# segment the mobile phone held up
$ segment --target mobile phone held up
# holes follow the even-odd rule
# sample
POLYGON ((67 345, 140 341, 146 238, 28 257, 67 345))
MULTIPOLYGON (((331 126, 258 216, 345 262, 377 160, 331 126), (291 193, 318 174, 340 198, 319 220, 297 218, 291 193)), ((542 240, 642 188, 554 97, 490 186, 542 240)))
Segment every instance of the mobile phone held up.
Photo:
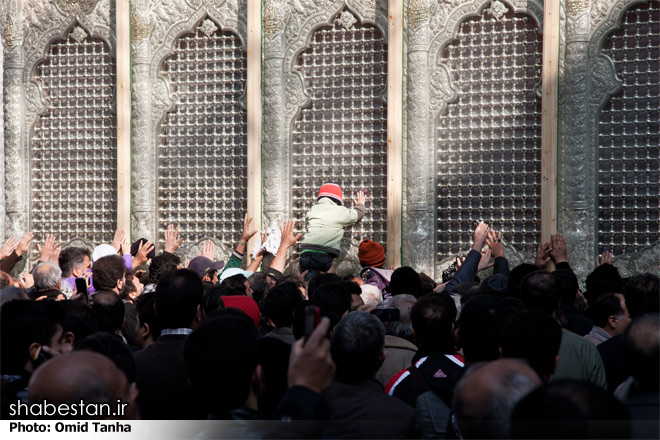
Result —
POLYGON ((76 290, 77 294, 80 294, 83 302, 87 304, 89 304, 89 297, 87 285, 87 281, 84 277, 80 277, 75 279, 76 290))

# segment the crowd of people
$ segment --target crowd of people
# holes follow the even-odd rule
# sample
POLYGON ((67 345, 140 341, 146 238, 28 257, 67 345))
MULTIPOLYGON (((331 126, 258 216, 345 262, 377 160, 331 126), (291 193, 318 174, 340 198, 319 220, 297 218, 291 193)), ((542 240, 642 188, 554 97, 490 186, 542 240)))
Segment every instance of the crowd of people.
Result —
POLYGON ((365 195, 359 192, 353 209, 345 208, 340 186, 327 183, 307 216, 306 234, 295 233, 292 220, 282 224, 279 246, 267 267, 261 267, 267 252, 261 250, 245 265, 246 244, 257 232, 246 215, 242 235, 227 262, 214 261, 215 247, 208 240, 197 257, 186 263, 175 253, 182 243, 177 227, 166 228, 164 250, 156 256, 152 242, 142 238, 131 245, 122 231, 117 231, 113 242, 90 249, 72 246, 61 249, 51 234, 39 248, 40 260, 31 271, 14 278, 7 272, 28 252, 34 235, 8 240, 0 250, 2 418, 45 418, 30 405, 123 404, 121 411, 103 412, 84 410, 55 414, 55 418, 270 421, 266 424, 242 423, 200 433, 201 438, 659 438, 660 352, 659 278, 649 272, 622 279, 607 253, 581 286, 569 263, 566 240, 559 234, 537 248, 536 261, 509 269, 501 234, 482 222, 475 228, 471 250, 437 281, 411 267, 385 268, 385 247, 366 238, 359 246, 360 272, 339 277, 334 270, 342 233, 364 216, 365 195), (289 253, 302 242, 300 265, 292 264, 289 253))

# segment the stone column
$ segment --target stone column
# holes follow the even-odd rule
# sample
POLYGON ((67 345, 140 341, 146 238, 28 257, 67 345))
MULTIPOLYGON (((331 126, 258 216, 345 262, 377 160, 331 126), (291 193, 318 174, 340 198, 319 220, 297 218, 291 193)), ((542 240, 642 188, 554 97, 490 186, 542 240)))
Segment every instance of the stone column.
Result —
POLYGON ((290 207, 287 202, 289 190, 286 177, 288 173, 286 156, 288 152, 287 142, 284 138, 285 111, 284 104, 284 32, 289 13, 289 8, 285 3, 274 0, 266 2, 263 14, 263 126, 262 152, 263 214, 265 219, 264 226, 279 225, 290 215, 290 207))
POLYGON ((431 4, 427 0, 412 1, 406 12, 407 38, 407 134, 406 163, 404 180, 406 207, 403 218, 403 240, 402 264, 411 266, 419 272, 424 272, 432 276, 434 272, 435 229, 434 224, 434 193, 429 182, 433 182, 432 167, 434 160, 432 136, 430 129, 433 119, 430 113, 429 53, 430 37, 429 27, 431 4))
POLYGON ((143 10, 136 8, 132 13, 131 21, 132 41, 132 146, 131 156, 132 194, 131 200, 132 222, 132 238, 137 239, 144 237, 158 244, 157 229, 157 190, 156 185, 157 177, 157 154, 155 146, 156 141, 152 116, 152 87, 150 73, 150 60, 151 56, 149 36, 153 26, 151 19, 143 10))
POLYGON ((24 145, 24 120, 25 108, 24 99, 25 89, 22 76, 24 62, 23 41, 25 34, 25 20, 22 13, 23 6, 21 1, 14 1, 9 5, 7 18, 4 25, 3 39, 4 47, 4 126, 5 146, 4 150, 5 172, 5 227, 4 231, 6 237, 20 237, 28 228, 27 220, 26 167, 24 145))

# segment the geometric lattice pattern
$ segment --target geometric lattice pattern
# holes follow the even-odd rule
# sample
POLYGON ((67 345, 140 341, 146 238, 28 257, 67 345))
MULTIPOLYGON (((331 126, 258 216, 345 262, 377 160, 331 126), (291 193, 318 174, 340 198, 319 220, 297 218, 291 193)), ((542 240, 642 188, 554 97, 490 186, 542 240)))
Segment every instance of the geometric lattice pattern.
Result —
POLYGON ((633 252, 658 241, 659 227, 660 135, 660 0, 635 5, 625 13, 621 27, 607 38, 602 51, 613 60, 618 77, 623 83, 623 89, 611 99, 601 112, 599 123, 599 212, 599 253, 609 249, 616 255, 633 252))
POLYGON ((348 231, 356 238, 367 238, 385 244, 387 223, 387 108, 385 100, 387 83, 387 49, 382 33, 373 25, 359 23, 350 12, 345 11, 332 27, 321 28, 313 34, 309 47, 300 56, 296 67, 302 74, 308 92, 311 96, 311 105, 302 109, 293 124, 292 168, 293 182, 293 214, 298 229, 303 231, 305 215, 316 199, 320 186, 327 182, 334 182, 342 187, 345 206, 352 206, 356 191, 367 188, 367 212, 363 220, 348 231))
POLYGON ((220 31, 215 23, 206 18, 196 30, 177 39, 173 53, 163 64, 162 74, 169 79, 175 103, 173 110, 166 115, 161 125, 158 152, 159 157, 158 222, 160 238, 170 222, 180 226, 182 234, 187 240, 196 241, 208 235, 230 243, 240 237, 247 204, 247 114, 241 103, 247 79, 247 59, 238 37, 233 33, 220 31))
POLYGON ((522 249, 540 240, 541 100, 535 90, 540 87, 542 57, 542 37, 533 18, 525 14, 515 14, 508 9, 499 19, 486 10, 480 17, 468 19, 460 25, 456 40, 445 48, 440 61, 448 65, 453 75, 453 81, 459 92, 458 101, 448 105, 447 114, 439 117, 437 128, 438 209, 437 218, 438 256, 440 260, 471 247, 473 228, 481 219, 503 233, 504 239, 522 249))
POLYGON ((47 108, 46 112, 38 117, 33 128, 30 150, 31 156, 31 227, 40 240, 47 234, 54 233, 58 241, 66 242, 79 236, 98 243, 111 241, 116 228, 117 186, 116 118, 114 108, 114 94, 116 82, 115 62, 106 43, 99 39, 89 37, 82 28, 75 26, 67 38, 55 41, 48 48, 44 61, 37 66, 34 79, 41 85, 47 108))

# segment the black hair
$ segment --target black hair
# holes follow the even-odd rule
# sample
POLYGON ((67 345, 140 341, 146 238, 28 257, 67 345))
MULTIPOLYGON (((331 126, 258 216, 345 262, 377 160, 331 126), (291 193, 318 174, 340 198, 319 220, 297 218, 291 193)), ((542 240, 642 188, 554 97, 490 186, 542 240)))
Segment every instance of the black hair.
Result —
POLYGON ((394 270, 391 276, 387 291, 391 293, 393 296, 399 294, 410 294, 418 298, 423 294, 423 285, 418 273, 411 267, 403 266, 394 270))
POLYGON ((269 285, 267 279, 268 278, 265 272, 256 272, 249 277, 248 281, 252 290, 252 296, 255 301, 261 306, 262 299, 266 296, 269 290, 269 285))
POLYGON ((160 335, 162 328, 160 321, 155 314, 154 307, 156 295, 155 291, 149 291, 151 292, 142 293, 136 300, 135 305, 140 325, 147 324, 149 327, 151 335, 154 341, 156 341, 160 335))
POLYGON ((222 296, 233 296, 238 294, 235 290, 228 286, 216 284, 210 289, 205 293, 202 306, 204 312, 206 316, 210 315, 213 311, 219 308, 224 308, 224 301, 222 300, 222 296), (222 302, 222 307, 219 306, 222 302))
POLYGON ((333 332, 331 342, 331 354, 336 366, 336 376, 339 381, 352 382, 372 378, 381 365, 380 360, 380 355, 384 347, 385 337, 385 328, 382 322, 374 315, 361 311, 357 311, 349 314, 338 323, 333 332))
POLYGON ((331 283, 329 284, 324 284, 316 288, 314 297, 311 301, 311 304, 316 305, 320 308, 321 315, 329 318, 332 326, 336 325, 344 314, 351 309, 351 293, 347 288, 337 283, 331 283))
POLYGON ((238 274, 225 278, 221 283, 221 285, 229 287, 235 291, 237 295, 246 296, 247 294, 245 283, 248 279, 242 274, 238 274))
POLYGON ((84 263, 84 257, 86 256, 91 259, 91 255, 89 249, 82 247, 70 246, 62 249, 58 258, 58 264, 62 272, 62 277, 65 278, 72 276, 72 272, 75 267, 84 263))
POLYGON ((100 292, 96 292, 93 296, 93 303, 92 308, 97 319, 99 330, 113 333, 117 330, 121 329, 123 325, 125 313, 125 307, 123 301, 115 292, 105 291, 100 292))
POLYGON ((619 315, 623 313, 623 310, 621 302, 621 298, 614 293, 606 293, 600 295, 592 302, 591 306, 588 310, 588 316, 592 319, 594 326, 603 327, 603 328, 607 325, 609 317, 619 315))
POLYGON ((554 363, 559 350, 562 334, 561 326, 553 317, 539 310, 526 310, 517 313, 510 317, 504 324, 501 331, 501 344, 503 357, 525 359, 533 370, 542 378, 547 377, 554 372, 554 363))
POLYGON ((519 298, 520 296, 519 290, 520 284, 523 278, 530 274, 534 272, 539 271, 538 267, 532 264, 527 263, 523 263, 515 267, 510 271, 508 281, 508 287, 509 295, 515 297, 519 298))
POLYGON ((341 281, 341 277, 333 273, 319 273, 312 277, 309 281, 307 289, 307 295, 310 300, 314 298, 314 293, 317 288, 325 284, 334 283, 341 281))
POLYGON ((506 303, 505 299, 489 294, 478 294, 468 301, 461 312, 459 324, 459 335, 465 358, 471 363, 498 359, 500 355, 499 350, 501 343, 501 330, 506 320, 514 313, 514 309, 506 303))
POLYGON ((422 272, 423 273, 419 273, 419 276, 421 284, 422 284, 421 295, 432 293, 437 286, 437 284, 433 278, 422 272))
POLYGON ((660 296, 660 279, 656 275, 649 273, 642 273, 629 278, 624 285, 622 291, 626 301, 626 305, 632 318, 639 316, 644 305, 654 300, 657 301, 660 296))
POLYGON ((60 301, 63 314, 61 322, 63 333, 72 332, 76 342, 98 331, 98 322, 92 309, 87 305, 74 301, 60 301))
POLYGON ((457 311, 455 303, 452 297, 446 293, 442 293, 427 295, 418 299, 411 311, 411 320, 413 328, 415 332, 415 338, 418 346, 425 351, 451 352, 453 348, 452 328, 457 315, 457 311))
POLYGON ((201 305, 203 298, 203 289, 200 277, 193 271, 186 269, 175 270, 164 274, 159 281, 156 288, 156 296, 155 303, 157 315, 161 323, 163 329, 182 328, 189 328, 195 317, 197 312, 197 308, 201 305))
POLYGON ((181 263, 181 259, 177 255, 167 252, 163 252, 162 254, 153 258, 149 267, 147 278, 143 284, 148 284, 150 283, 157 284, 161 277, 166 273, 177 270, 178 265, 181 263))
POLYGON ((117 286, 117 281, 123 279, 125 274, 125 268, 123 259, 117 255, 110 255, 97 259, 92 266, 92 280, 94 287, 97 291, 106 290, 114 290, 117 286))
POLYGON ((557 309, 559 305, 560 286, 556 276, 552 273, 544 271, 536 271, 524 277, 520 285, 520 296, 525 309, 537 309, 549 314, 553 314, 557 309))
POLYGON ((101 332, 97 332, 75 343, 75 350, 82 350, 96 352, 101 354, 112 360, 115 364, 126 376, 130 384, 136 381, 136 362, 130 350, 118 335, 101 332))
POLYGON ((512 413, 512 439, 569 439, 589 438, 600 439, 615 439, 630 438, 630 424, 627 410, 622 403, 602 389, 590 383, 574 380, 559 380, 537 388, 518 402, 512 413))
POLYGON ((53 337, 57 332, 58 326, 61 321, 61 307, 58 302, 42 301, 38 302, 32 301, 16 300, 3 304, 0 314, 0 370, 2 374, 24 374, 24 367, 29 358, 29 348, 32 343, 37 343, 41 345, 50 345, 53 337))
POLYGON ((622 289, 622 280, 617 268, 611 264, 605 263, 595 268, 586 278, 585 284, 586 288, 585 297, 590 304, 600 295, 604 293, 621 293, 622 289))
POLYGON ((192 389, 209 412, 227 412, 244 404, 249 394, 253 372, 258 364, 258 333, 252 320, 242 311, 230 308, 216 311, 189 335, 184 345, 184 364, 192 389))
POLYGON ((268 295, 264 298, 263 307, 263 314, 267 317, 279 328, 287 327, 291 327, 293 320, 293 313, 297 306, 303 299, 302 295, 297 285, 293 283, 279 283, 269 291, 268 295))

